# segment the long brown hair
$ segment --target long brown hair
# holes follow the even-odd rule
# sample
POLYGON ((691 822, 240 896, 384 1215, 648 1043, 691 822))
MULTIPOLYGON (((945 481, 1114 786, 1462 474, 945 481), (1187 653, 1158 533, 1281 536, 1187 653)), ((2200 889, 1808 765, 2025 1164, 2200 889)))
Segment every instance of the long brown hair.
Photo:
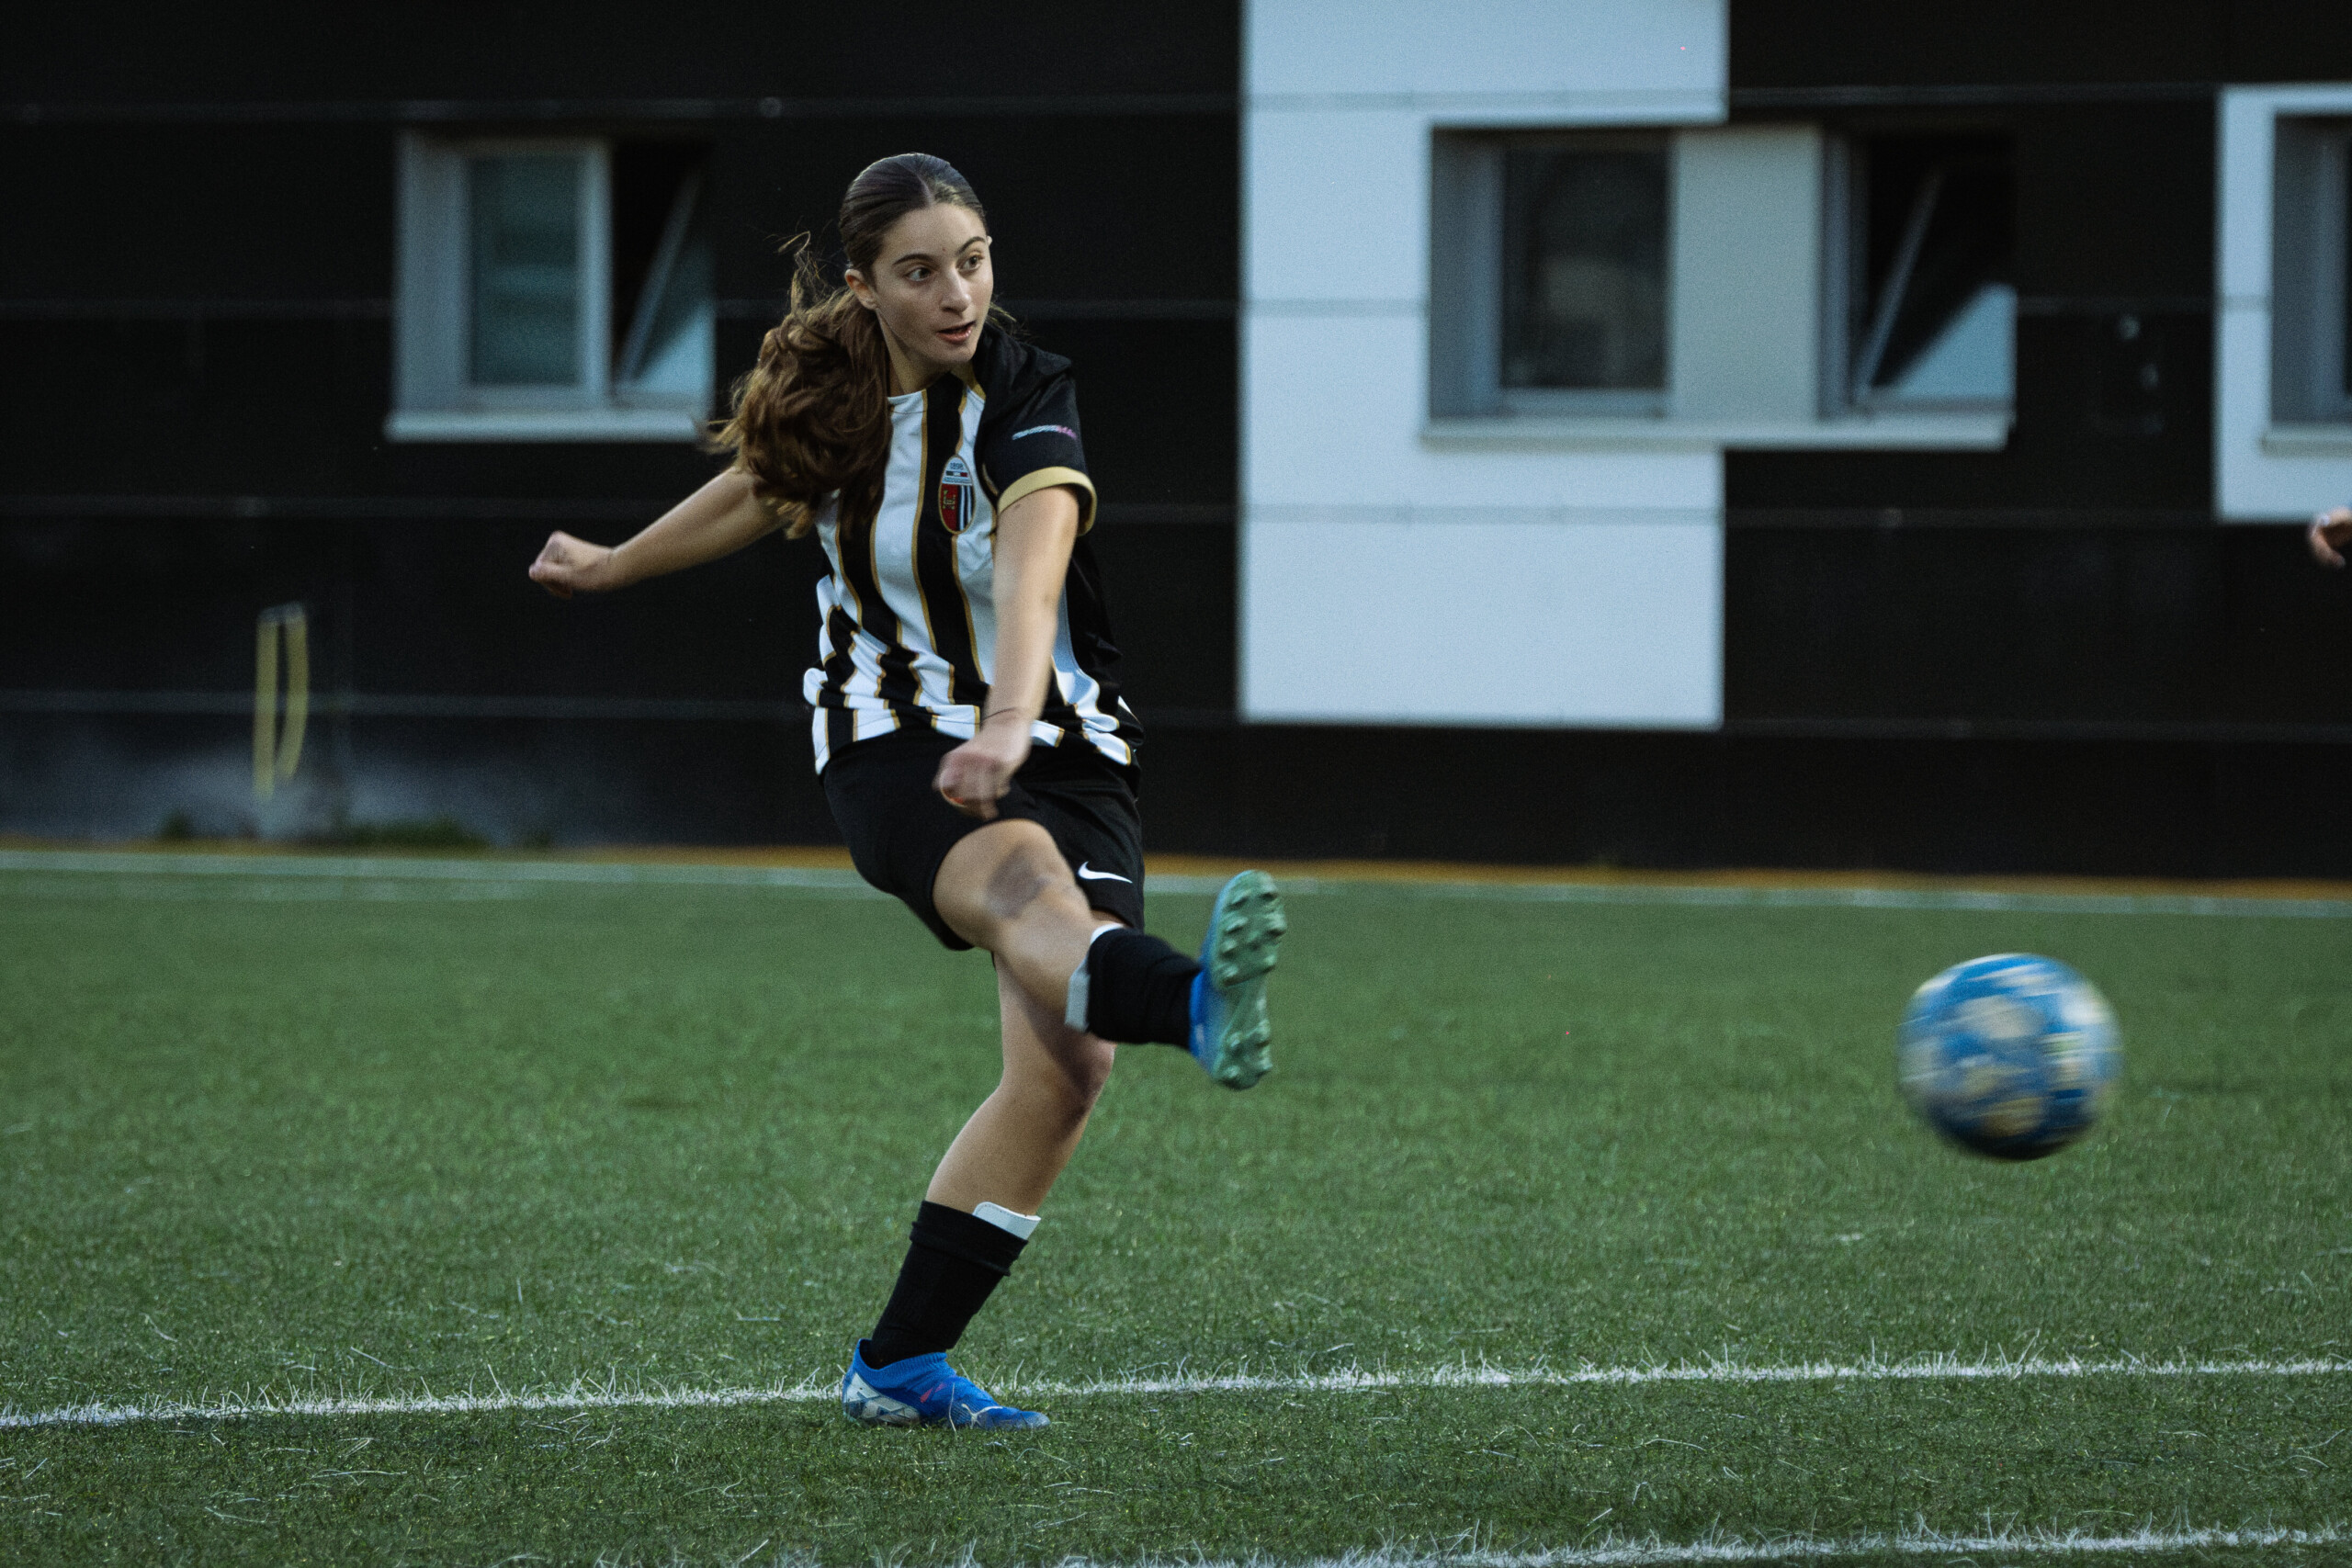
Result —
MULTIPOLYGON (((890 362, 880 323, 843 283, 828 283, 805 235, 786 246, 796 256, 787 313, 765 336, 755 366, 732 389, 731 417, 714 430, 713 446, 735 454, 735 468, 752 476, 754 491, 784 519, 789 538, 807 534, 825 499, 838 491, 842 520, 868 518, 879 510, 888 456, 890 362)), ((870 278, 888 229, 904 214, 940 204, 964 207, 986 222, 986 213, 968 182, 946 161, 923 153, 903 153, 872 163, 851 182, 840 209, 838 226, 847 264, 870 278)))

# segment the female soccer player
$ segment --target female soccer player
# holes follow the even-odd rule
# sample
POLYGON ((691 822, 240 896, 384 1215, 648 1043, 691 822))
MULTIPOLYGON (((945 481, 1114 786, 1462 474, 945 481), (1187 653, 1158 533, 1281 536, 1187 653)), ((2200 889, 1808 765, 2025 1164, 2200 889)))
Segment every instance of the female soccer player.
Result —
POLYGON ((845 1413, 866 1424, 1042 1427, 1044 1415, 1007 1407, 947 1365, 944 1355, 1021 1252, 1111 1070, 1114 1042, 1179 1044, 1223 1085, 1246 1089, 1269 1068, 1263 984, 1285 926, 1279 894, 1263 873, 1242 872, 1219 893, 1198 963, 1142 931, 1144 868, 1135 789, 1140 728, 1118 693, 1116 652, 1086 534, 1095 513, 1068 362, 1022 342, 992 310, 991 244, 980 202, 957 171, 936 157, 908 153, 872 164, 850 185, 838 220, 847 263, 842 288, 828 288, 804 247, 785 321, 770 332, 718 438, 732 466, 632 538, 612 549, 555 533, 528 574, 554 594, 608 590, 722 557, 775 529, 819 537, 831 570, 819 590, 819 661, 805 676, 816 760, 830 807, 863 877, 905 903, 949 949, 986 948, 997 966, 1003 1077, 945 1152, 920 1207, 900 1275, 874 1331, 854 1346, 841 1393, 845 1413))

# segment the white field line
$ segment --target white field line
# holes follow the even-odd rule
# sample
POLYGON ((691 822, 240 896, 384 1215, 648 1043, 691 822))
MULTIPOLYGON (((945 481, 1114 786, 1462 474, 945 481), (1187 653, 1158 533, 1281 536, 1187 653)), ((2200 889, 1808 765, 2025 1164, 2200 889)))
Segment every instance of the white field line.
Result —
MULTIPOLYGON (((835 869, 594 862, 425 859, 350 856, 227 855, 0 850, 0 872, 75 874, 145 879, 149 890, 169 876, 291 884, 317 889, 305 893, 288 887, 265 896, 292 899, 519 897, 540 888, 565 885, 713 886, 817 892, 880 897, 853 872, 835 869)), ((1490 884, 1293 877, 1283 880, 1285 893, 1304 897, 1356 894, 1467 901, 1722 908, 1871 909, 2352 919, 2352 899, 1996 892, 1982 890, 1555 883, 1490 884)), ((1165 874, 1151 880, 1154 890, 1177 894, 1210 894, 1222 885, 1216 878, 1165 874)))
POLYGON ((759 867, 641 863, 435 859, 379 856, 154 854, 106 852, 0 851, 0 871, 131 876, 477 884, 641 886, 696 886, 870 891, 854 872, 830 868, 759 867))
MULTIPOLYGON (((1750 1541, 1724 1535, 1681 1544, 1657 1540, 1611 1540, 1594 1545, 1525 1552, 1467 1551, 1419 1554, 1392 1551, 1369 1551, 1309 1561, 1287 1568, 1654 1568, 1685 1564, 1735 1564, 1894 1557, 1942 1558, 2162 1554, 2229 1549, 2264 1550, 2283 1547, 2332 1547, 2352 1542, 2352 1533, 2334 1525, 2303 1529, 2272 1528, 2143 1529, 2104 1537, 2077 1531, 2007 1531, 1979 1536, 1956 1536, 1927 1531, 1846 1538, 1795 1536, 1750 1541)), ((1182 1568, 1276 1568, 1272 1559, 1188 1561, 1182 1568)))
MULTIPOLYGON (((1397 1371, 1352 1369, 1327 1373, 1135 1376, 1083 1382, 997 1379, 1000 1393, 1035 1400, 1260 1393, 1359 1393, 1391 1390, 1558 1388, 1662 1384, 1796 1384, 1824 1382, 1992 1381, 2083 1378, 2311 1377, 2352 1374, 2352 1359, 2199 1361, 2005 1359, 1983 1361, 1926 1357, 1903 1362, 1811 1363, 1752 1366, 1724 1363, 1563 1369, 1470 1366, 1397 1371)), ((194 1402, 113 1404, 95 1403, 28 1411, 0 1405, 0 1430, 75 1427, 107 1427, 185 1419, 225 1419, 273 1416, 357 1416, 624 1409, 699 1409, 823 1401, 837 1395, 833 1382, 813 1377, 797 1383, 713 1388, 599 1385, 580 1382, 555 1390, 379 1395, 254 1394, 194 1402)))

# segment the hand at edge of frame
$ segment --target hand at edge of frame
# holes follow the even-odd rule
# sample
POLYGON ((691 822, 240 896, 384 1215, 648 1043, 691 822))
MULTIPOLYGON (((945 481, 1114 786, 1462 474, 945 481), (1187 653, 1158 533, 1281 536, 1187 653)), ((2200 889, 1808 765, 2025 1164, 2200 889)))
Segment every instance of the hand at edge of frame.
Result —
POLYGON ((2316 514, 2307 532, 2307 541, 2313 556, 2320 563, 2330 568, 2341 569, 2346 563, 2341 549, 2352 541, 2352 507, 2338 505, 2316 514))
POLYGON ((556 598, 571 598, 575 592, 604 592, 618 586, 610 565, 616 548, 592 544, 560 531, 552 534, 528 570, 528 576, 556 598))

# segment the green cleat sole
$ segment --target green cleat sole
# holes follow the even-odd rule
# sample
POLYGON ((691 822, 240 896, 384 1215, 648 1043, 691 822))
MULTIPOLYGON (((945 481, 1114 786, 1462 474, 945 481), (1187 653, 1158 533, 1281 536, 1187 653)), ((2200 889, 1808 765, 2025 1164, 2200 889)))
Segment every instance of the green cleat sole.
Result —
POLYGON ((1204 944, 1204 959, 1210 983, 1224 998, 1225 1013, 1210 1059, 1204 1063, 1214 1080, 1237 1090, 1250 1088, 1271 1069, 1271 1029, 1264 995, 1265 979, 1277 962, 1279 944, 1288 927, 1281 895, 1272 879, 1261 872, 1246 871, 1234 877, 1219 894, 1204 944))

